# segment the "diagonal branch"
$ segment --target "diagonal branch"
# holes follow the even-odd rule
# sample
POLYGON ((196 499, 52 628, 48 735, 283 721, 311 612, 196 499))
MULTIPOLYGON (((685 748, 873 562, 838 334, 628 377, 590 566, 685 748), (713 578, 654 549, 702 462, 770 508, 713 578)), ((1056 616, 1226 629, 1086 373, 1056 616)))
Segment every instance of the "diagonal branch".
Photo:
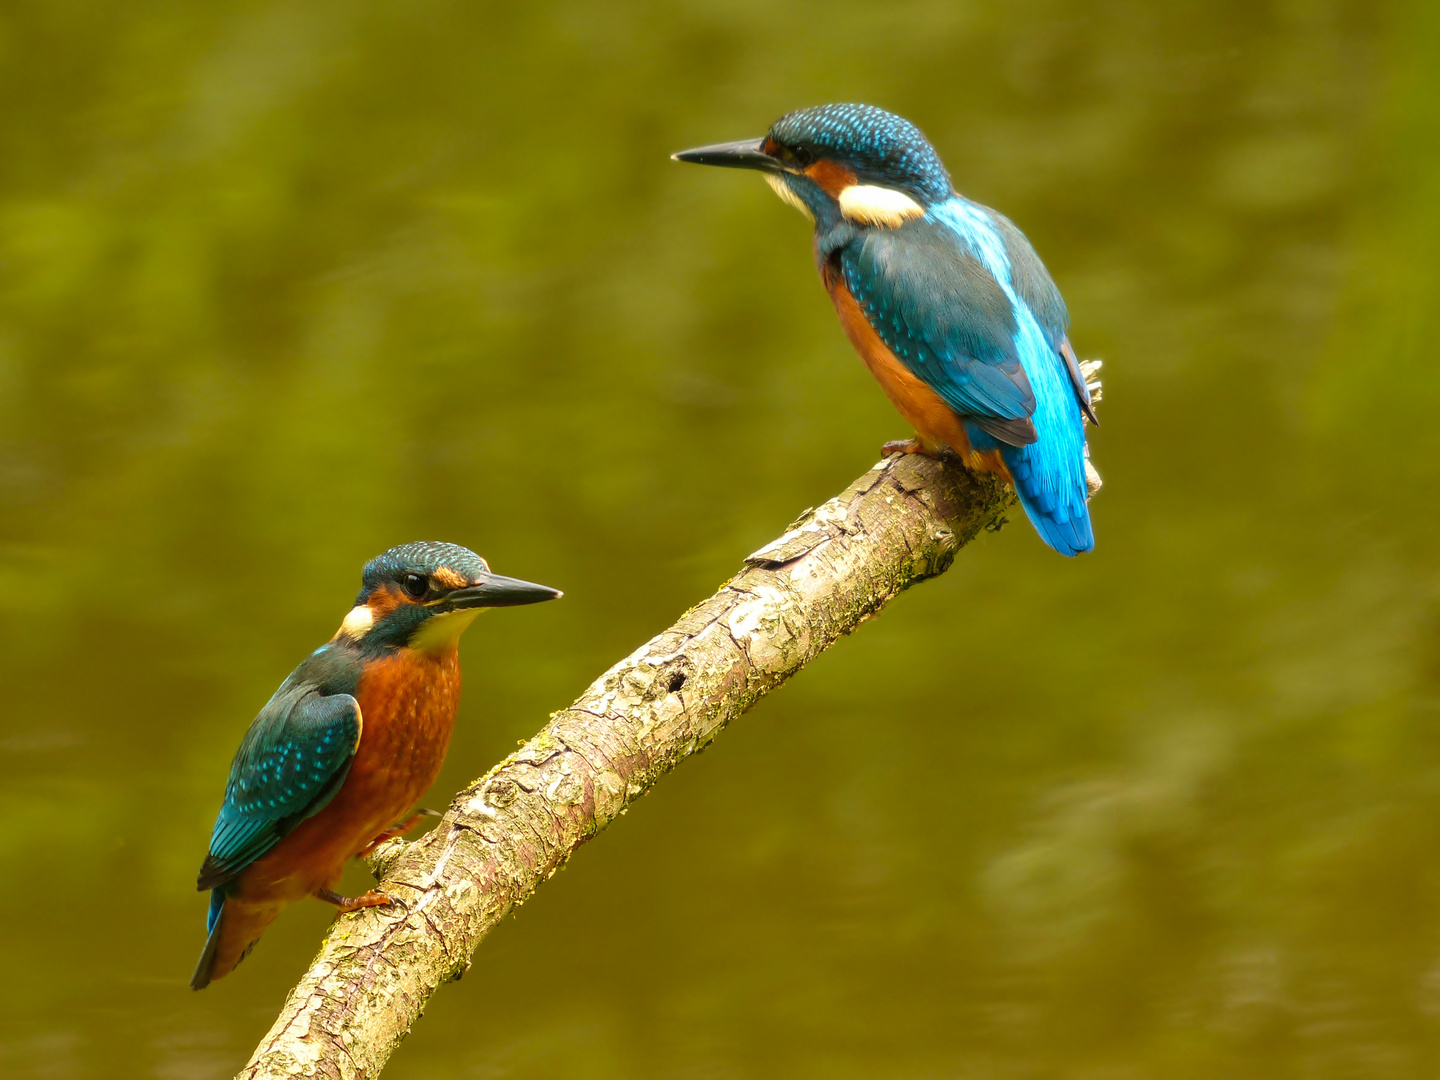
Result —
POLYGON ((384 890, 406 901, 404 914, 373 908, 338 920, 240 1078, 319 1076, 352 1080, 377 1076, 438 985, 462 976, 477 945, 492 927, 665 773, 712 740, 722 728, 912 584, 946 571, 958 549, 986 528, 998 528, 1014 495, 994 476, 972 474, 957 464, 908 455, 887 458, 819 510, 809 510, 780 538, 751 555, 735 578, 602 676, 526 744, 457 795, 437 828, 411 844, 395 841, 380 850, 376 865, 384 890))

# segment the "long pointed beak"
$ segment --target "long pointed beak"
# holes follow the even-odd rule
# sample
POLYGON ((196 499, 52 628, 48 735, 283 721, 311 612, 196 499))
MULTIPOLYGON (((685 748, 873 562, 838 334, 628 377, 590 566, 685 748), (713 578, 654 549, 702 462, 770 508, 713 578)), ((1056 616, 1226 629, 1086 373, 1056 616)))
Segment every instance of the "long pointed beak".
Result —
POLYGON ((500 575, 492 574, 479 584, 456 589, 445 596, 443 603, 453 609, 481 608, 519 606, 542 602, 558 598, 563 595, 561 591, 550 587, 500 575))
POLYGON ((688 149, 671 155, 673 160, 697 164, 775 172, 783 171, 781 163, 760 149, 765 139, 757 138, 688 149))

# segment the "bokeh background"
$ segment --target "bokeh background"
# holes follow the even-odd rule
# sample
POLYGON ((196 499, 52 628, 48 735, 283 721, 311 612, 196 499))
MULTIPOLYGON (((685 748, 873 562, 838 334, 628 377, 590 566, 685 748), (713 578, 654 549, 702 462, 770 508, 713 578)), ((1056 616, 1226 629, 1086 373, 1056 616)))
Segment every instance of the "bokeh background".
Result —
POLYGON ((1105 359, 1095 554, 1061 560, 1019 523, 968 548, 948 575, 901 598, 661 784, 482 945, 469 978, 440 992, 388 1069, 392 1078, 1422 1077, 1440 1069, 1440 510, 1440 7, 1429 0, 1058 0, 534 3, 7 0, 0 26, 0 1073, 31 1078, 224 1078, 244 1063, 331 917, 320 903, 290 909, 235 975, 196 995, 185 984, 202 941, 205 899, 192 889, 232 752, 258 705, 348 609, 365 558, 415 537, 465 542, 506 572, 564 587, 563 603, 489 615, 466 636, 463 717, 433 804, 505 754, 602 671, 723 581, 747 554, 871 465, 883 440, 908 434, 843 340, 810 261, 807 225, 752 176, 671 164, 675 148, 757 134, 786 109, 838 99, 880 103, 922 124, 966 194, 1005 210, 1030 234, 1067 296, 1080 355, 1105 359))

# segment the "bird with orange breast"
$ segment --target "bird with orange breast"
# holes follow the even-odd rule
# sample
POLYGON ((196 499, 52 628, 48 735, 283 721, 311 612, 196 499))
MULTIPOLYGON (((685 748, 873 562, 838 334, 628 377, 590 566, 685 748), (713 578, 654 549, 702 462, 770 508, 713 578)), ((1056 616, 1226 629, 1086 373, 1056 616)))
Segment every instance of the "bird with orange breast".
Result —
POLYGON ((462 546, 418 541, 394 548, 365 565, 359 597, 331 641, 311 654, 287 678, 251 724, 232 763, 224 800, 198 880, 198 889, 211 891, 206 943, 190 983, 197 991, 233 970, 287 903, 314 896, 346 912, 393 902, 379 890, 352 899, 334 892, 346 861, 413 827, 415 802, 434 781, 445 758, 456 715, 461 683, 457 644, 461 634, 483 609, 531 604, 560 597, 559 590, 492 573, 484 559, 462 546))
POLYGON ((797 110, 779 118, 762 138, 699 147, 672 155, 677 161, 759 171, 780 197, 814 221, 814 257, 845 332, 898 411, 916 430, 917 438, 885 444, 884 452, 957 453, 973 468, 996 472, 1013 484, 1023 510, 1045 543, 1067 557, 1092 550, 1094 541, 1088 506, 1085 421, 1095 422, 1087 379, 1069 342, 1067 306, 1037 253, 1010 219, 957 193, 936 151, 912 122, 871 105, 841 104, 797 110))

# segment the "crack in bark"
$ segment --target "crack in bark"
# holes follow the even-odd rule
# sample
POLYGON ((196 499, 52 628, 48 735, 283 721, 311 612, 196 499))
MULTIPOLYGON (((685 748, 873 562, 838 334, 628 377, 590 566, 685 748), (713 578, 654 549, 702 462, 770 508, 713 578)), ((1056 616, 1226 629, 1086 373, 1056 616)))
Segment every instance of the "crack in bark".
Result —
POLYGON ((556 712, 538 734, 457 794, 436 829, 398 850, 389 845, 374 854, 381 888, 404 887, 418 896, 397 918, 369 908, 331 924, 317 956, 239 1077, 255 1080, 304 1075, 356 1080, 377 1075, 438 986, 463 976, 474 950, 490 929, 566 863, 575 850, 624 813, 660 776, 705 747, 732 721, 909 586, 946 571, 958 550, 983 530, 996 528, 1014 495, 993 477, 972 475, 957 464, 909 455, 887 457, 826 504, 801 514, 778 539, 747 558, 741 571, 708 599, 689 608, 675 624, 605 671, 570 707, 556 712))

